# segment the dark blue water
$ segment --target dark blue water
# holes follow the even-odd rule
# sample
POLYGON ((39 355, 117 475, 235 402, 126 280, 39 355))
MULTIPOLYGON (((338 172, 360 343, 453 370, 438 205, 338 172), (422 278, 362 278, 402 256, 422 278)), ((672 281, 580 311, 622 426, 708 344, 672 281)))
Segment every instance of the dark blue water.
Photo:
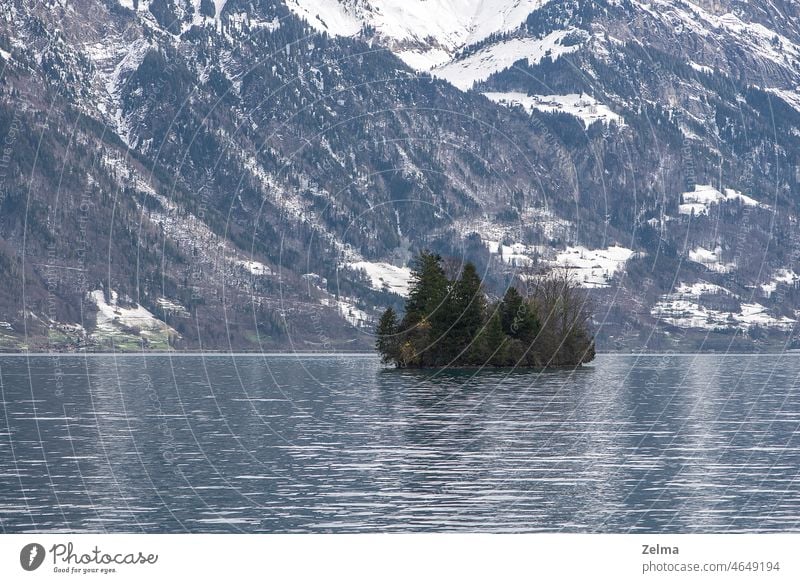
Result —
POLYGON ((588 368, 547 372, 464 371, 451 373, 383 370, 375 358, 362 356, 129 356, 0 356, 0 528, 5 532, 49 531, 208 532, 484 531, 499 532, 737 532, 800 531, 800 356, 601 356, 588 368))

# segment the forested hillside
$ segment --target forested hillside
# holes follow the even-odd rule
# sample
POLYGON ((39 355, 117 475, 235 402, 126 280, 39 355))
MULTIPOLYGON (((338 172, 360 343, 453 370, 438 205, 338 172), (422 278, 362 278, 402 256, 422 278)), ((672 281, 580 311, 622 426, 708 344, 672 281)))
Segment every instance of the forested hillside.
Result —
POLYGON ((213 3, 176 0, 0 0, 0 349, 119 350, 182 348, 209 349, 369 350, 379 315, 390 305, 401 314, 414 255, 427 248, 450 263, 473 263, 491 303, 538 273, 565 266, 596 307, 591 325, 599 350, 688 348, 761 349, 792 346, 798 315, 798 160, 800 156, 800 16, 796 2, 695 1, 469 0, 455 18, 443 0, 377 3, 330 0, 231 0, 213 3))

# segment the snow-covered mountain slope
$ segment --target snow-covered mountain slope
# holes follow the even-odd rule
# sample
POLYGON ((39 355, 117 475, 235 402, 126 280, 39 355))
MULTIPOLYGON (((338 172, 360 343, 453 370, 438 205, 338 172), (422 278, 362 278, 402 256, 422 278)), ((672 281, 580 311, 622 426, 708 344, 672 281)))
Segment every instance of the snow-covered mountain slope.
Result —
MULTIPOLYGON (((750 83, 777 96, 796 109, 800 108, 800 38, 796 3, 783 1, 751 3, 735 0, 655 1, 623 0, 576 1, 564 0, 395 0, 380 2, 367 0, 286 0, 286 6, 316 29, 332 35, 365 38, 392 51, 414 69, 430 73, 466 90, 518 65, 536 66, 546 59, 554 61, 563 56, 575 56, 573 68, 584 67, 576 53, 582 51, 603 63, 611 63, 629 42, 660 52, 683 54, 685 64, 697 75, 713 75, 715 71, 728 75, 745 75, 750 83)), ((555 91, 536 88, 532 93, 559 98, 555 91)), ((596 77, 594 67, 582 71, 589 78, 596 77)), ((603 108, 612 105, 601 101, 603 108)))
POLYGON ((372 29, 377 40, 388 47, 414 69, 429 70, 450 61, 458 50, 484 40, 492 35, 510 32, 518 28, 533 10, 545 4, 547 0, 286 0, 286 6, 316 29, 333 35, 354 36, 366 29, 372 29))
POLYGON ((19 282, 18 265, 27 265, 30 305, 23 305, 18 287, 0 288, 0 312, 15 332, 25 329, 25 318, 34 313, 44 331, 88 315, 87 334, 70 342, 135 342, 143 338, 132 324, 117 337, 101 326, 96 291, 127 298, 119 310, 144 309, 176 333, 169 338, 192 345, 278 346, 291 342, 322 344, 372 345, 367 330, 379 309, 404 293, 411 250, 427 237, 444 235, 455 218, 493 211, 509 197, 509 189, 533 198, 541 195, 530 184, 558 192, 554 178, 539 179, 553 159, 523 120, 475 95, 467 95, 448 84, 421 79, 385 50, 371 50, 361 40, 320 35, 299 20, 279 2, 234 0, 213 4, 155 0, 128 5, 113 0, 85 0, 47 4, 0 0, 0 133, 14 127, 15 155, 3 168, 0 222, 0 279, 19 282), (54 298, 47 300, 52 275, 42 267, 56 261, 62 271, 54 298), (489 126, 504 126, 514 138, 482 135, 489 126), (516 176, 498 183, 496 176, 516 165, 516 176), (519 143, 528 157, 535 153, 533 164, 520 162, 519 143), (480 156, 468 144, 483 142, 480 156))
POLYGON ((518 106, 522 107, 529 111, 535 110, 554 113, 563 112, 579 118, 587 128, 596 122, 624 124, 622 117, 618 115, 589 95, 570 94, 566 95, 529 95, 517 92, 503 93, 488 92, 483 94, 492 101, 511 107, 518 106))
MULTIPOLYGON (((500 40, 507 35, 519 33, 521 26, 531 19, 537 21, 536 11, 544 18, 546 13, 539 11, 552 0, 351 0, 285 0, 287 7, 317 30, 333 35, 354 36, 362 34, 375 39, 417 70, 429 70, 460 61, 462 52, 491 38, 500 40)), ((791 2, 770 2, 763 6, 745 2, 725 0, 699 0, 683 2, 672 0, 611 0, 596 2, 556 2, 562 25, 583 16, 624 10, 630 23, 609 21, 610 28, 649 26, 659 26, 671 30, 673 36, 691 35, 706 38, 709 44, 697 53, 697 66, 711 69, 725 59, 723 41, 731 40, 751 59, 781 67, 795 68, 800 53, 797 43, 796 24, 790 16, 796 9, 791 2)), ((624 36, 608 38, 609 30, 595 27, 587 31, 598 38, 606 36, 604 51, 616 43, 630 40, 624 36)), ((537 47, 530 55, 514 51, 516 58, 536 58, 537 47)))
POLYGON ((554 59, 579 49, 579 45, 575 43, 569 44, 564 40, 577 33, 580 38, 581 32, 573 30, 554 31, 542 38, 525 37, 510 38, 491 43, 465 56, 434 67, 431 71, 434 76, 444 79, 463 90, 471 89, 475 83, 485 81, 493 74, 507 70, 520 61, 532 64, 538 64, 545 58, 554 59))
MULTIPOLYGON (((408 257, 423 247, 478 264, 492 294, 514 281, 534 281, 536 269, 567 265, 598 302, 598 339, 617 339, 625 329, 660 346, 692 341, 691 330, 718 335, 721 343, 759 327, 787 334, 800 310, 800 230, 800 44, 798 3, 781 1, 489 0, 315 0, 90 0, 56 1, 0 0, 0 137, 14 141, 13 155, 0 164, 0 279, 0 320, 19 331, 33 313, 42 329, 86 330, 85 340, 102 336, 99 290, 107 304, 117 292, 120 311, 144 309, 187 344, 250 347, 255 345, 315 347, 332 339, 347 346, 372 344, 366 331, 377 312, 407 291, 408 257), (20 306, 22 281, 32 305, 20 306), (84 312, 95 317, 76 328, 84 312), (43 267, 58 263, 58 277, 43 267)), ((142 339, 128 324, 115 332, 142 339)))

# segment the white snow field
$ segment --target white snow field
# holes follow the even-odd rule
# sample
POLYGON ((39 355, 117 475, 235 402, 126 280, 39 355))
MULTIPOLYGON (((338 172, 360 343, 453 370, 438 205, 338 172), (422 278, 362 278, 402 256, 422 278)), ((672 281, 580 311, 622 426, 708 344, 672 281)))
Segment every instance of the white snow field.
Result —
POLYGON ((591 96, 575 94, 555 95, 529 95, 518 92, 499 93, 495 92, 486 92, 485 96, 492 101, 511 107, 520 106, 529 112, 536 110, 552 113, 559 112, 570 114, 580 119, 586 128, 599 121, 606 124, 613 122, 624 126, 624 121, 622 117, 614 112, 607 106, 599 102, 591 96))
POLYGON ((138 330, 138 337, 157 342, 166 342, 170 336, 178 336, 177 332, 171 327, 140 305, 136 304, 132 307, 123 307, 119 305, 119 298, 117 292, 112 290, 110 294, 110 301, 107 302, 103 290, 95 290, 88 293, 88 297, 97 307, 95 336, 105 338, 116 338, 120 339, 134 337, 138 330))
POLYGON ((308 21, 315 29, 339 36, 355 36, 366 26, 374 28, 378 36, 408 65, 418 70, 429 70, 450 60, 458 49, 481 41, 495 33, 511 32, 519 27, 534 10, 546 4, 549 0, 369 0, 358 2, 347 2, 336 0, 287 0, 286 4, 291 11, 308 21))
POLYGON ((739 200, 746 206, 768 208, 768 206, 750 197, 732 189, 726 188, 723 193, 710 185, 696 185, 693 191, 689 192, 683 192, 682 197, 683 202, 679 207, 679 213, 686 215, 694 214, 696 216, 709 214, 712 205, 739 200))
POLYGON ((728 330, 734 328, 745 330, 754 325, 770 328, 789 330, 796 324, 796 320, 786 317, 775 317, 767 313, 767 308, 757 303, 744 301, 739 304, 740 308, 737 312, 713 309, 701 304, 701 296, 707 295, 734 300, 740 299, 737 295, 723 287, 707 282, 701 281, 693 284, 680 283, 672 293, 663 295, 651 310, 651 315, 664 323, 680 328, 694 328, 710 330, 728 330))
POLYGON ((370 279, 372 288, 378 290, 387 290, 402 296, 407 296, 409 291, 409 283, 411 276, 411 270, 407 267, 399 267, 383 262, 358 261, 348 265, 355 270, 364 270, 370 279))

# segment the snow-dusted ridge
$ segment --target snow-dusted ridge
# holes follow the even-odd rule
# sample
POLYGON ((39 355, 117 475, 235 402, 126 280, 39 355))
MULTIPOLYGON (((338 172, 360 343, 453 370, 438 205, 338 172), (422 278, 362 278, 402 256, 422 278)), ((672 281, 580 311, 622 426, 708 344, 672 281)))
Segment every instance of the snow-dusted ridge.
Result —
POLYGON ((575 31, 554 31, 541 39, 531 38, 513 38, 490 45, 464 58, 439 66, 432 70, 432 75, 446 80, 462 90, 469 90, 475 83, 487 80, 491 75, 508 69, 521 59, 531 64, 537 64, 547 56, 555 60, 558 56, 578 51, 580 44, 565 45, 563 40, 575 31))
POLYGON ((366 0, 357 2, 342 0, 286 0, 287 7, 317 30, 340 36, 355 36, 367 25, 375 30, 377 36, 411 67, 420 70, 428 70, 448 62, 459 49, 481 41, 493 34, 510 32, 518 28, 531 12, 546 4, 549 0, 366 0))

